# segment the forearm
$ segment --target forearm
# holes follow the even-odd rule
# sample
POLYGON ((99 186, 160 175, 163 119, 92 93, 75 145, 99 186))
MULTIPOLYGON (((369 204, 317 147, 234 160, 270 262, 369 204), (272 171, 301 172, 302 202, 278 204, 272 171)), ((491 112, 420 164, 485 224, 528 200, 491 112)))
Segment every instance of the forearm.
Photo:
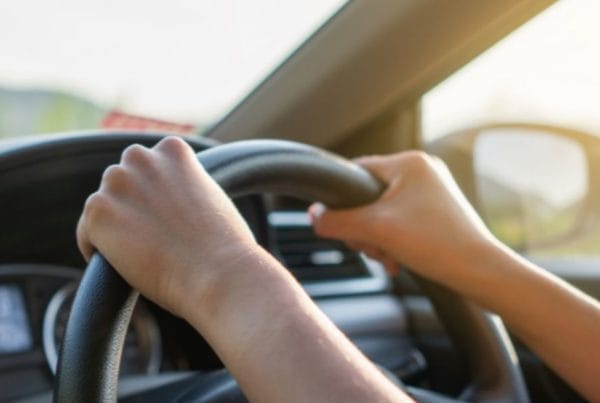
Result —
POLYGON ((600 388, 597 381, 600 376, 600 351, 597 346, 600 339, 600 304, 595 300, 505 248, 495 245, 473 248, 473 261, 469 267, 458 270, 460 281, 454 283, 452 287, 467 295, 486 308, 499 314, 511 330, 551 367, 574 387, 592 401, 600 401, 600 388))
POLYGON ((286 270, 266 252, 262 251, 249 257, 223 277, 223 284, 215 288, 222 291, 211 296, 209 300, 204 299, 205 306, 198 306, 196 313, 190 313, 188 319, 205 337, 235 377, 250 400, 272 402, 317 401, 397 401, 408 398, 381 374, 320 311, 286 270))
POLYGON ((501 315, 513 332, 529 345, 540 357, 590 400, 600 401, 600 389, 596 380, 600 378, 600 308, 597 302, 585 296, 563 282, 515 255, 494 238, 462 193, 448 170, 440 161, 418 152, 406 152, 388 156, 378 156, 362 159, 360 163, 388 186, 379 199, 364 208, 342 210, 331 210, 319 205, 313 205, 310 210, 315 230, 322 236, 340 239, 374 257, 400 262, 433 281, 443 284, 472 299, 484 307, 501 315))

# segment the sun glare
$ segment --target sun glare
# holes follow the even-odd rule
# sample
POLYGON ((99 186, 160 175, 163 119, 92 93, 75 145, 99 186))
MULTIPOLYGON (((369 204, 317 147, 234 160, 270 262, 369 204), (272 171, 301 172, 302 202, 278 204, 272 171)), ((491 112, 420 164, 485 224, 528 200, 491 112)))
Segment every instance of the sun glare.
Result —
POLYGON ((219 117, 255 85, 344 3, 340 0, 306 0, 299 2, 281 2, 276 0, 186 1, 109 0, 96 2, 72 0, 55 1, 22 0, 0 3, 0 88, 30 88, 58 90, 77 95, 108 108, 118 107, 153 117, 207 123, 219 117))

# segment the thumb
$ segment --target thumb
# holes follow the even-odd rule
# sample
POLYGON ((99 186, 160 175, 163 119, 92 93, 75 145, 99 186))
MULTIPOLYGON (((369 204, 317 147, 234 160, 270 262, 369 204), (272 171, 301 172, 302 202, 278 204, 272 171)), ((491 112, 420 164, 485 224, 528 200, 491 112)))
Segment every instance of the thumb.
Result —
POLYGON ((308 213, 314 229, 318 235, 327 238, 335 238, 346 242, 361 241, 369 236, 367 233, 370 227, 363 207, 337 210, 328 208, 323 203, 314 203, 309 208, 308 213))

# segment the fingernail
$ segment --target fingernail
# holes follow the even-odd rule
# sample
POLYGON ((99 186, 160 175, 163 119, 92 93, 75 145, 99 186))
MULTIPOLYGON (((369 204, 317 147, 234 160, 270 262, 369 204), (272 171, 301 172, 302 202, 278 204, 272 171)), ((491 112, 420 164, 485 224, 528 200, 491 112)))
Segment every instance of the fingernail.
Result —
POLYGON ((325 212, 326 208, 322 203, 315 203, 310 206, 308 211, 311 222, 313 222, 317 219, 319 219, 324 212, 325 212))

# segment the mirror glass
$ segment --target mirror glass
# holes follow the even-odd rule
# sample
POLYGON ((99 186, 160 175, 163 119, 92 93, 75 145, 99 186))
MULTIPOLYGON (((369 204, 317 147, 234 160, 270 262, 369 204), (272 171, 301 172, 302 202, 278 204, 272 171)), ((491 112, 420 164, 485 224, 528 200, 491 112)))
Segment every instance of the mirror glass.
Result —
POLYGON ((579 142, 546 131, 515 127, 486 129, 477 136, 473 150, 476 194, 479 211, 487 225, 498 238, 519 252, 529 253, 550 248, 554 245, 562 244, 577 236, 588 190, 588 166, 585 151, 579 142))

